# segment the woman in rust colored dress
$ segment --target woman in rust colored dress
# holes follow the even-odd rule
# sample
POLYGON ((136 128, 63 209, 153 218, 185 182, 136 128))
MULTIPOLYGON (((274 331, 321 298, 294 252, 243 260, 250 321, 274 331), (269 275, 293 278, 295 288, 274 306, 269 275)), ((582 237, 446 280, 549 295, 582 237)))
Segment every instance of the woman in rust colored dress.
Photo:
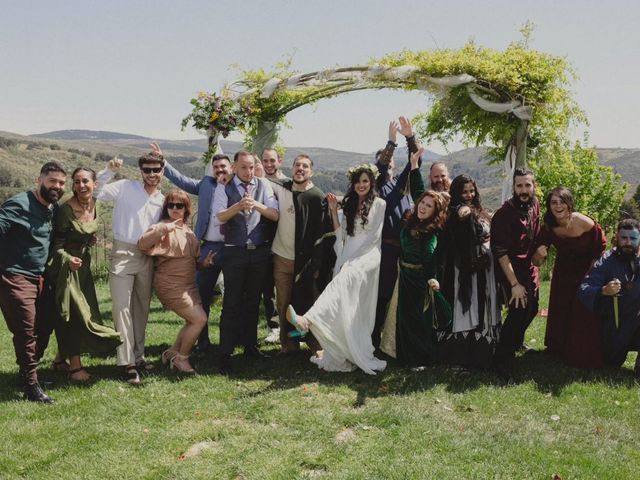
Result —
POLYGON ((196 267, 205 268, 213 264, 213 253, 206 257, 200 266, 197 262, 199 255, 200 243, 194 233, 186 224, 190 214, 190 200, 185 192, 174 190, 166 195, 159 223, 151 226, 139 239, 138 246, 142 252, 155 257, 155 271, 153 285, 156 293, 163 305, 184 319, 186 323, 180 331, 173 346, 162 353, 162 363, 170 363, 171 368, 183 373, 196 373, 188 359, 192 348, 207 320, 196 283, 196 267))
POLYGON ((604 366, 604 361, 601 340, 600 317, 585 308, 577 297, 577 290, 586 273, 606 248, 606 240, 602 228, 592 219, 574 210, 574 203, 571 191, 564 187, 557 187, 547 194, 544 224, 536 241, 537 248, 532 258, 533 264, 540 265, 547 255, 549 246, 553 245, 557 251, 552 277, 545 340, 546 352, 560 356, 568 365, 579 368, 600 368, 604 366))

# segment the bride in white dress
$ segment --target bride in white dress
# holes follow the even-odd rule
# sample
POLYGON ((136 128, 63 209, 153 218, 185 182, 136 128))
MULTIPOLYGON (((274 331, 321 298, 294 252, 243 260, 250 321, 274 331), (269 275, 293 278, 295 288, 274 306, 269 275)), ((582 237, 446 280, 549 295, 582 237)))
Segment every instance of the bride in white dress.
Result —
POLYGON ((350 187, 342 202, 343 211, 338 214, 338 203, 334 194, 328 194, 327 199, 336 235, 335 250, 337 257, 332 280, 308 312, 298 316, 290 306, 286 318, 302 332, 311 331, 324 350, 309 359, 326 371, 351 372, 358 367, 370 375, 386 368, 386 362, 374 357, 374 348, 371 341, 371 334, 374 326, 379 276, 381 235, 386 204, 375 192, 374 182, 378 172, 375 166, 365 163, 349 170, 350 187))

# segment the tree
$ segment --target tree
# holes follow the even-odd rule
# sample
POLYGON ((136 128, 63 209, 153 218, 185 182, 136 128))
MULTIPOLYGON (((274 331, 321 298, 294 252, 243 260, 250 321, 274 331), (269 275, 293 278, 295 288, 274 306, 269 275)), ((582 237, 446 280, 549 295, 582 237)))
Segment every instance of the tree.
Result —
POLYGON ((532 166, 536 173, 537 182, 543 196, 557 186, 565 186, 571 190, 574 197, 576 209, 592 217, 607 230, 611 231, 617 225, 620 207, 626 191, 627 185, 621 184, 620 175, 615 173, 611 167, 600 165, 595 148, 583 146, 577 141, 571 149, 566 143, 553 148, 548 158, 541 159, 532 166))

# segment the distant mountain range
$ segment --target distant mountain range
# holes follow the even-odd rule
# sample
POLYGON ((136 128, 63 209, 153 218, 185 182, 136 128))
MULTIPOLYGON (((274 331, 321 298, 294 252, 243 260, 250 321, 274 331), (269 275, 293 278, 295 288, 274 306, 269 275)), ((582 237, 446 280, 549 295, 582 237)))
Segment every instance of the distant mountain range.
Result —
POLYGON ((38 134, 32 134, 31 137, 64 140, 151 140, 150 138, 142 136, 115 132, 103 131, 81 130, 60 130, 38 134))

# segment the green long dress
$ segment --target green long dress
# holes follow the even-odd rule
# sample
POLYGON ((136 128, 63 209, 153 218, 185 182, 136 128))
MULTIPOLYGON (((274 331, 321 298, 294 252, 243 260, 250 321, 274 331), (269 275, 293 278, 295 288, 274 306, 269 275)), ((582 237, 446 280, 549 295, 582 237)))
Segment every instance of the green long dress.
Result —
MULTIPOLYGON (((436 336, 431 320, 427 319, 424 313, 425 302, 428 289, 427 281, 432 278, 436 278, 436 250, 438 242, 437 233, 429 234, 426 238, 419 240, 412 237, 408 229, 402 228, 400 235, 400 243, 401 249, 399 265, 397 314, 396 321, 396 353, 398 361, 406 365, 426 365, 434 362, 436 358, 436 336)), ((423 180, 419 170, 412 170, 410 177, 411 194, 415 202, 425 190, 423 180)))
POLYGON ((91 259, 89 241, 98 229, 97 211, 93 221, 82 223, 77 220, 70 205, 66 203, 60 207, 55 220, 55 235, 52 253, 46 272, 48 280, 54 286, 55 298, 55 328, 59 351, 64 358, 85 353, 111 353, 121 342, 120 335, 113 329, 102 325, 95 287, 91 272, 91 259), (69 270, 69 259, 74 256, 82 259, 82 265, 75 273, 69 270))

